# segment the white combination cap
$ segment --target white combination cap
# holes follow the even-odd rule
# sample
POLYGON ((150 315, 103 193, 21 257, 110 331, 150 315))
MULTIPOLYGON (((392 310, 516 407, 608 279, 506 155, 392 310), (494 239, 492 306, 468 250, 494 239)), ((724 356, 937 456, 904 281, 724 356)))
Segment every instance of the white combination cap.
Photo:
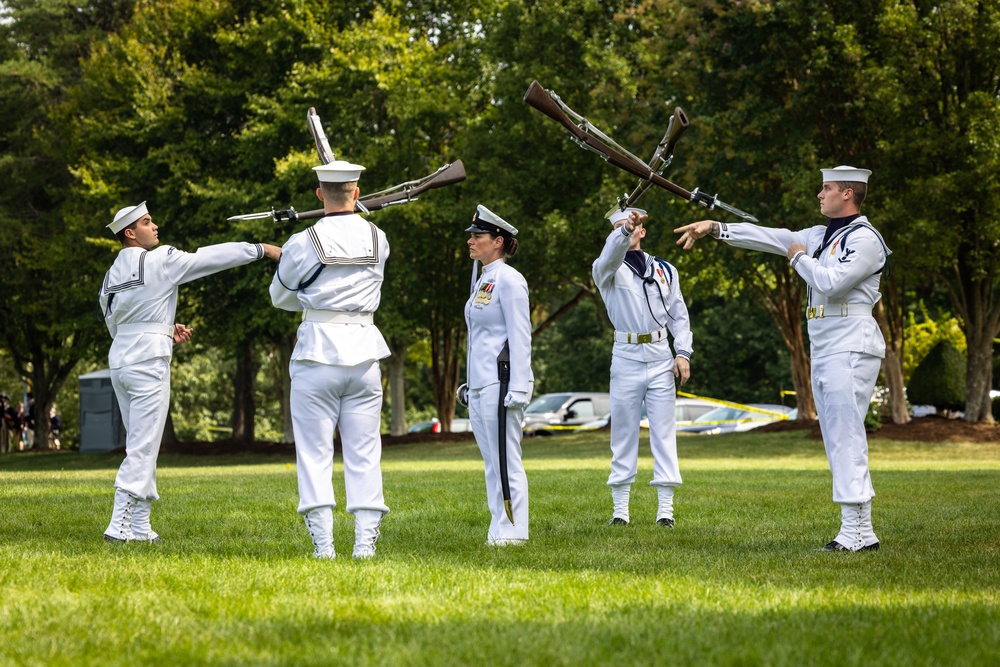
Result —
POLYGON ((631 212, 636 212, 643 216, 647 216, 647 211, 638 208, 630 207, 624 210, 616 209, 608 216, 609 222, 613 225, 622 220, 629 218, 631 212))
POLYGON ((320 182, 337 183, 345 183, 359 180, 361 172, 365 170, 365 167, 344 161, 335 161, 312 168, 317 174, 320 182))
POLYGON ((112 233, 117 234, 123 229, 140 219, 148 213, 145 201, 138 205, 126 207, 119 210, 116 214, 112 222, 107 227, 112 233))
POLYGON ((868 179, 872 172, 866 169, 861 169, 849 166, 838 166, 831 169, 821 169, 823 182, 853 182, 868 183, 868 179))
POLYGON ((518 231, 517 229, 482 205, 478 205, 474 216, 472 225, 464 231, 478 233, 491 233, 500 235, 506 237, 513 237, 517 235, 518 231))

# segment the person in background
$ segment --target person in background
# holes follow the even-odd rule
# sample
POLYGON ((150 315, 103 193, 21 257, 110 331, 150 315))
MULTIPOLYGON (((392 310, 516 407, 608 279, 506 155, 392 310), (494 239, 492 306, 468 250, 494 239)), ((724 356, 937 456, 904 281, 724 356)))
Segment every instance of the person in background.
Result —
POLYGON ((61 448, 60 435, 62 422, 55 405, 53 404, 50 409, 49 414, 49 421, 50 425, 49 432, 49 445, 50 449, 58 450, 61 448))

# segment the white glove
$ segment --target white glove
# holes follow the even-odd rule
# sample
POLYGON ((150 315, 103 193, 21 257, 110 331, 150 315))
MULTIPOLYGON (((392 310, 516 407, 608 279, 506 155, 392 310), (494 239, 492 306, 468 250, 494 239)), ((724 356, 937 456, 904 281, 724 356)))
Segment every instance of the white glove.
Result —
POLYGON ((459 386, 456 393, 456 397, 458 404, 464 407, 468 407, 468 387, 467 383, 463 383, 463 384, 459 386))
POLYGON ((529 400, 529 396, 527 392, 515 391, 509 391, 504 400, 504 406, 513 409, 524 409, 528 404, 529 400))

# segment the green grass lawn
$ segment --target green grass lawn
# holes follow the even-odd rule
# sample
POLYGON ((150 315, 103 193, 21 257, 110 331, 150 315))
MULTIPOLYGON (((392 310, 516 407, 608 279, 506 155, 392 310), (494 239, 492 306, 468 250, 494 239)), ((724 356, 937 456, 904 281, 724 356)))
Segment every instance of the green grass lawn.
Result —
MULTIPOLYGON (((316 561, 297 507, 294 459, 274 456, 161 457, 152 525, 166 540, 162 545, 108 545, 100 540, 111 510, 113 478, 121 456, 62 453, 0 456, 0 665, 331 665, 715 664, 764 665, 1000 665, 1000 444, 871 442, 871 461, 876 492, 873 516, 883 550, 875 553, 833 554, 818 551, 839 529, 839 507, 831 502, 830 478, 821 444, 795 432, 682 438, 679 449, 685 483, 675 494, 676 530, 655 527, 656 493, 648 485, 653 465, 644 440, 628 528, 611 528, 607 433, 526 440, 525 461, 530 484, 531 541, 524 547, 485 547, 487 519, 481 458, 474 442, 399 446, 385 450, 383 464, 387 514, 375 560, 352 561, 353 523, 340 507, 335 510, 336 561, 316 561)), ((339 501, 344 501, 340 460, 334 477, 339 501)))

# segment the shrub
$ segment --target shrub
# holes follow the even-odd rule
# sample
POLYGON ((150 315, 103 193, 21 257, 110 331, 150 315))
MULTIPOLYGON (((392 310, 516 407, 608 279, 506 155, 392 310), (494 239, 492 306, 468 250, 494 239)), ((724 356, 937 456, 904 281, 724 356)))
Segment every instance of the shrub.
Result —
POLYGON ((914 371, 907 387, 907 394, 910 402, 914 404, 927 404, 935 406, 939 410, 960 410, 964 408, 966 396, 966 360, 954 345, 946 340, 942 340, 932 349, 914 371))
POLYGON ((881 409, 879 403, 873 401, 870 404, 864 420, 864 426, 867 432, 873 433, 879 430, 882 424, 881 415, 881 409))

